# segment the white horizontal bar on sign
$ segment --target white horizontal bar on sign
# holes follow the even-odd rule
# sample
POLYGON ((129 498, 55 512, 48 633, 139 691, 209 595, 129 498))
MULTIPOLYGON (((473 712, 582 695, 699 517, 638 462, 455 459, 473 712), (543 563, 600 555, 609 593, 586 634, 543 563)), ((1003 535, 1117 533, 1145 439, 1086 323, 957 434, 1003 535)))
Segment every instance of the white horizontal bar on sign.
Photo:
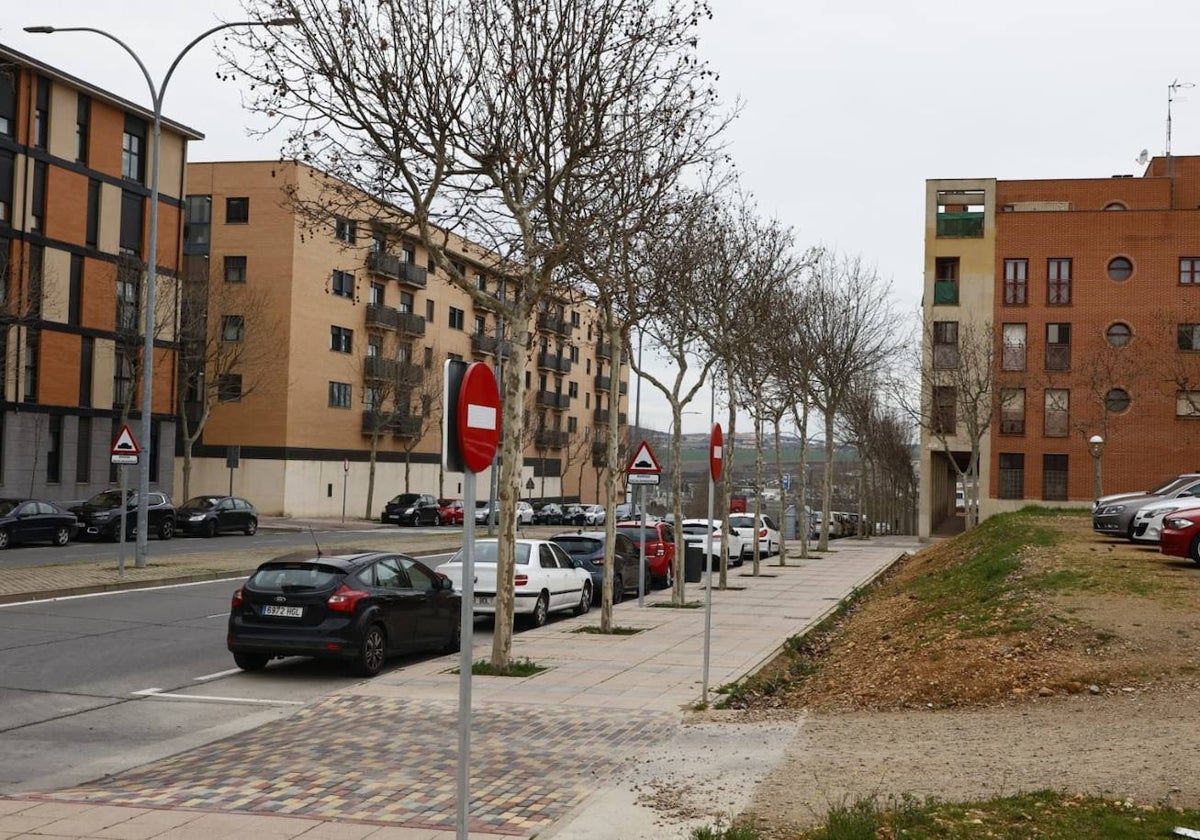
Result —
POLYGON ((627 477, 628 484, 651 485, 658 485, 660 482, 660 474, 646 474, 630 473, 627 477))
POLYGON ((719 445, 712 447, 712 457, 717 460, 723 459, 723 447, 719 445))
POLYGON ((467 427, 472 428, 495 430, 497 427, 497 410, 491 406, 468 404, 467 409, 467 427))

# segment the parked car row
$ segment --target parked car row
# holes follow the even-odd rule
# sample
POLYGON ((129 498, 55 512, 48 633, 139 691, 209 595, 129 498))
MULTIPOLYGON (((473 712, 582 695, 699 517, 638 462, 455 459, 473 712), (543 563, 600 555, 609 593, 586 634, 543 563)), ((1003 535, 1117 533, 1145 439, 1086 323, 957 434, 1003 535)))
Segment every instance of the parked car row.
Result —
POLYGON ((1158 543, 1162 553, 1174 556, 1188 557, 1200 564, 1200 473, 1186 473, 1167 479, 1149 491, 1120 493, 1100 497, 1093 502, 1093 530, 1105 535, 1125 538, 1135 542, 1158 543))

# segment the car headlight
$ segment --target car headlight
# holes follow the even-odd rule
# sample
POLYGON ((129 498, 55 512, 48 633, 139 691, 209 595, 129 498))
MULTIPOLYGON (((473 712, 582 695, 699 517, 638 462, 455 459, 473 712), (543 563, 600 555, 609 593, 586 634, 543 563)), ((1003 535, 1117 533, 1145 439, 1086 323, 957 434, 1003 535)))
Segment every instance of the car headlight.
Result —
POLYGON ((1139 512, 1138 516, 1143 519, 1156 518, 1173 512, 1181 508, 1179 505, 1174 505, 1147 510, 1139 512))
POLYGON ((206 515, 201 513, 202 514, 193 514, 189 516, 189 521, 194 522, 203 521, 206 517, 206 515))
POLYGON ((93 516, 94 521, 105 521, 111 517, 113 513, 109 511, 100 511, 102 512, 96 512, 93 516))
POLYGON ((1181 517, 1171 517, 1166 519, 1164 523, 1165 527, 1174 530, 1180 530, 1192 527, 1197 523, 1192 519, 1181 517))
POLYGON ((1123 505, 1109 505, 1099 510, 1097 515, 1111 515, 1119 513, 1124 510, 1125 506, 1123 505))

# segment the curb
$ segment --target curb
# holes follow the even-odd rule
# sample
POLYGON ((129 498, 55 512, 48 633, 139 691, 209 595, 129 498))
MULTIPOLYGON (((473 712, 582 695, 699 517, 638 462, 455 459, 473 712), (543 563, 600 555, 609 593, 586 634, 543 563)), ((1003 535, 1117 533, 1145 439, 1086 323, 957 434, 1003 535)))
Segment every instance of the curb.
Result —
POLYGON ((0 605, 110 592, 149 588, 246 576, 253 572, 254 568, 248 569, 232 569, 224 571, 196 573, 163 578, 122 581, 100 584, 7 594, 0 594, 0 605))

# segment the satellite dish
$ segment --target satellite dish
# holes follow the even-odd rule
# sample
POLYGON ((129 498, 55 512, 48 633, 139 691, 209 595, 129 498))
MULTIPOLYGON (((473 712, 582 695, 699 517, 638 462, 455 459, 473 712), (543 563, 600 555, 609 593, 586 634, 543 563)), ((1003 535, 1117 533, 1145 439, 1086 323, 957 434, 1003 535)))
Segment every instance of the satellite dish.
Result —
POLYGON ((1149 158, 1149 154, 1147 149, 1142 149, 1137 158, 1138 163, 1143 166, 1147 164, 1149 158))

